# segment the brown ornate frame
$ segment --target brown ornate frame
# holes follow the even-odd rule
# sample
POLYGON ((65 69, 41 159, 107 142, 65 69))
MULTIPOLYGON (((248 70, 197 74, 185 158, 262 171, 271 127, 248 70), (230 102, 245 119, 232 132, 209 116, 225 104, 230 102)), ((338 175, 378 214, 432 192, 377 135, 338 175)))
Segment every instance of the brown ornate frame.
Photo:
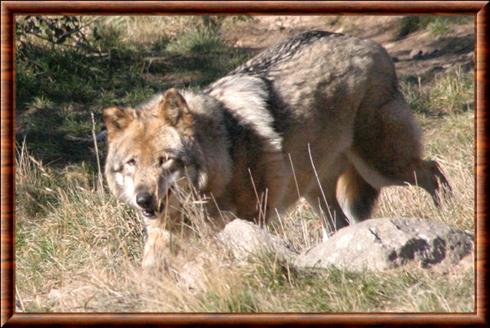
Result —
POLYGON ((489 1, 308 1, 114 1, 4 1, 1 5, 1 292, 1 325, 21 327, 39 325, 47 326, 100 325, 141 326, 202 324, 212 326, 221 324, 274 325, 294 324, 313 325, 335 324, 344 326, 351 325, 462 325, 487 326, 487 275, 488 253, 487 220, 488 208, 487 200, 488 174, 487 160, 488 150, 488 75, 488 37, 489 1), (14 136, 15 117, 14 113, 15 96, 14 31, 15 15, 30 14, 81 14, 85 15, 124 14, 151 14, 171 15, 188 14, 297 14, 305 15, 317 14, 385 14, 459 14, 474 15, 476 19, 476 114, 475 127, 476 138, 475 151, 476 206, 475 210, 476 226, 476 308, 474 313, 364 313, 333 314, 311 313, 271 313, 249 314, 193 313, 158 313, 154 314, 134 313, 16 313, 14 296, 15 272, 14 240, 15 160, 14 136))

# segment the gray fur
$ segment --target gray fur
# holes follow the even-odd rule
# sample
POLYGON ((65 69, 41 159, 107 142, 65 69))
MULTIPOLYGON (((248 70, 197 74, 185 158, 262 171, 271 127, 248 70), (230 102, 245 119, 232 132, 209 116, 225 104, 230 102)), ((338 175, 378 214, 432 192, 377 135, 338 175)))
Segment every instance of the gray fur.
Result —
MULTIPOLYGON (((199 193, 214 198, 207 208, 211 216, 219 217, 217 210, 234 212, 239 218, 258 221, 288 209, 300 197, 306 198, 319 214, 324 216, 326 229, 335 229, 368 218, 382 187, 393 185, 418 184, 431 194, 436 205, 440 204, 438 193, 442 185, 449 190, 449 185, 436 162, 422 160, 421 131, 399 89, 394 66, 388 53, 375 42, 344 35, 313 30, 288 39, 266 50, 199 92, 172 89, 139 106, 139 111, 107 109, 104 118, 108 127, 109 151, 106 167, 106 174, 111 190, 126 199, 134 199, 117 184, 113 168, 122 168, 129 153, 146 160, 134 172, 139 178, 129 186, 134 189, 158 190, 154 184, 164 184, 168 190, 171 176, 189 177, 199 193), (180 164, 177 173, 159 169, 155 162, 170 150, 180 164), (172 102, 182 107, 172 107, 174 120, 167 120, 166 97, 174 97, 172 102), (132 123, 126 128, 118 128, 118 122, 127 123, 127 116, 132 123)), ((161 226, 160 216, 152 220, 154 226, 161 226)))

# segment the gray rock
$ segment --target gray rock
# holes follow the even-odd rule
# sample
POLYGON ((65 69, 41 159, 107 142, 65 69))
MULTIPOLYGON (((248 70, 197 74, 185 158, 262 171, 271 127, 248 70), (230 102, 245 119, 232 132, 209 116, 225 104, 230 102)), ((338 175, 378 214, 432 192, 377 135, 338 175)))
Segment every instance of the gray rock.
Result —
POLYGON ((233 255, 238 260, 245 260, 252 256, 257 256, 265 254, 271 254, 277 256, 280 260, 292 261, 297 255, 287 243, 279 237, 275 236, 251 222, 239 219, 236 219, 225 226, 224 230, 217 235, 218 239, 233 255))
POLYGON ((304 252, 297 257, 294 263, 296 267, 323 268, 331 266, 353 271, 370 270, 385 270, 414 262, 423 268, 429 268, 435 266, 454 266, 462 259, 473 252, 474 246, 474 237, 469 233, 452 228, 444 224, 425 219, 411 218, 387 218, 385 219, 372 219, 341 229, 328 240, 304 252))

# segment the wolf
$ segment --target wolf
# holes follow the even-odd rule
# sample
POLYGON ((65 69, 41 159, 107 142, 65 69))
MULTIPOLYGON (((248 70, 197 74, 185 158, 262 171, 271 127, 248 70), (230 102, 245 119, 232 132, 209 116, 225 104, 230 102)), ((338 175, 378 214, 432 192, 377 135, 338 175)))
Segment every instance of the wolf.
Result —
POLYGON ((107 130, 108 146, 105 173, 109 188, 114 194, 139 210, 149 230, 143 263, 152 264, 156 251, 165 238, 157 231, 167 229, 168 218, 178 218, 181 205, 175 191, 185 180, 190 189, 208 200, 207 207, 210 216, 219 221, 220 213, 233 213, 236 217, 257 222, 264 221, 287 210, 300 198, 305 198, 324 220, 325 231, 331 232, 369 217, 382 188, 389 186, 416 185, 427 191, 437 206, 441 205, 441 192, 450 190, 449 183, 436 161, 422 159, 421 130, 400 90, 393 62, 384 48, 373 41, 325 31, 309 31, 287 39, 262 52, 201 91, 171 88, 136 108, 106 108, 103 115, 107 130))

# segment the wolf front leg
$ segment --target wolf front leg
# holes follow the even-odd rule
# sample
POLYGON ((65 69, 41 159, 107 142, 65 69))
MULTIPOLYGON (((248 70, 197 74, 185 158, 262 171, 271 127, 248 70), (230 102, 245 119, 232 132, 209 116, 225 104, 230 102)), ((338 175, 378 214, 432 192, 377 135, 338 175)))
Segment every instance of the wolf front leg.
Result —
POLYGON ((147 238, 144 248, 142 266, 145 269, 151 269, 168 270, 169 265, 168 258, 177 251, 177 244, 170 231, 158 227, 146 226, 147 238))

